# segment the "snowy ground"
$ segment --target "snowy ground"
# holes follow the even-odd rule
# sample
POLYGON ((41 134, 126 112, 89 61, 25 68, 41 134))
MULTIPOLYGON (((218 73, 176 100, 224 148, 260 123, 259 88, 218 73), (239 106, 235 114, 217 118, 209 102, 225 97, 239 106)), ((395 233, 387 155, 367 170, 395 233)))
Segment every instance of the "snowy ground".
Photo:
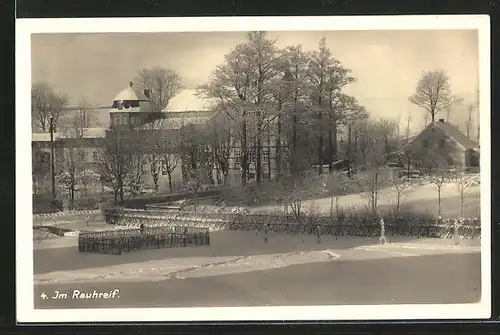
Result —
POLYGON ((322 236, 319 244, 316 237, 275 233, 267 234, 267 244, 264 234, 236 231, 211 233, 212 245, 203 247, 159 249, 126 253, 119 256, 77 252, 75 237, 68 237, 40 242, 34 250, 34 274, 35 308, 185 307, 349 304, 412 303, 445 303, 478 301, 480 292, 480 240, 463 240, 457 246, 452 239, 418 239, 410 237, 389 237, 389 244, 380 245, 377 238, 322 236), (53 300, 40 298, 43 292, 66 292, 70 295, 75 289, 87 292, 120 290, 120 298, 113 300, 53 300))
POLYGON ((266 254, 251 256, 177 258, 94 268, 71 271, 56 271, 48 273, 35 275, 34 281, 35 285, 46 284, 72 284, 90 282, 151 282, 174 279, 199 278, 213 276, 236 274, 276 269, 305 264, 332 262, 339 259, 346 260, 359 260, 382 259, 397 257, 416 257, 424 255, 441 254, 453 254, 476 253, 480 251, 479 247, 473 246, 456 247, 439 245, 438 246, 428 245, 394 244, 381 246, 361 246, 345 250, 334 250, 330 249, 295 252, 276 254, 266 254))
POLYGON ((480 253, 480 241, 462 241, 457 247, 452 240, 440 239, 421 239, 397 237, 390 238, 388 244, 380 245, 376 238, 351 237, 336 238, 332 236, 322 236, 319 241, 313 236, 296 236, 279 233, 267 233, 267 244, 263 233, 259 235, 249 232, 220 232, 212 234, 212 245, 208 247, 180 248, 140 251, 125 254, 120 256, 78 253, 75 246, 76 239, 68 237, 55 241, 45 241, 37 247, 34 254, 35 266, 35 284, 63 284, 93 282, 134 282, 159 281, 171 279, 200 278, 210 276, 227 275, 250 272, 256 272, 306 264, 325 263, 338 261, 363 260, 442 254, 480 253))
MULTIPOLYGON (((421 185, 415 185, 407 192, 403 196, 401 200, 401 206, 409 205, 415 210, 424 213, 436 214, 437 210, 437 190, 435 185, 428 183, 421 185)), ((455 216, 460 214, 459 195, 456 184, 451 183, 443 185, 441 190, 442 210, 443 216, 455 216)), ((464 196, 464 203, 466 211, 466 216, 475 217, 479 216, 480 202, 480 186, 474 186, 469 188, 464 196)), ((344 210, 361 209, 366 206, 368 202, 366 197, 361 194, 352 194, 338 197, 338 203, 344 210)), ((395 206, 397 197, 394 188, 387 188, 380 191, 379 206, 395 206)), ((302 205, 305 210, 312 204, 317 205, 321 213, 326 214, 330 212, 331 198, 321 198, 312 200, 304 201, 302 205)), ((258 206, 250 209, 252 213, 264 212, 275 212, 279 208, 274 205, 258 206)))

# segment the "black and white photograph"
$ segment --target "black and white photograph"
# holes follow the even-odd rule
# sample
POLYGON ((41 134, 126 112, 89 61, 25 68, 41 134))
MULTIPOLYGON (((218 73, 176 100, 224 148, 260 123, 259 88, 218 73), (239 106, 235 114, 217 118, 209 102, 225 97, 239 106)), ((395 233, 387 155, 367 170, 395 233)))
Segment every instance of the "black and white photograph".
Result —
POLYGON ((18 321, 140 321, 333 320, 489 318, 490 314, 490 53, 488 16, 391 17, 201 18, 19 20, 16 57, 16 184, 18 321))

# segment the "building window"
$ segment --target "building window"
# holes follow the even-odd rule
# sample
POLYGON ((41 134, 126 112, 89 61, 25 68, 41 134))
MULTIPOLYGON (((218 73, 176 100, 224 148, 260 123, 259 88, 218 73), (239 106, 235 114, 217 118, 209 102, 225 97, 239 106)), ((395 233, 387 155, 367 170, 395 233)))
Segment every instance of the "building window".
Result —
POLYGON ((263 150, 262 155, 262 159, 264 162, 268 162, 269 160, 269 148, 266 149, 268 150, 263 150))
POLYGON ((248 162, 251 163, 255 163, 255 151, 256 150, 252 149, 248 151, 248 162))
POLYGON ((93 160, 95 162, 97 162, 99 158, 98 152, 96 151, 95 150, 92 154, 93 160))
POLYGON ((428 148, 429 144, 427 139, 424 139, 423 142, 423 146, 424 148, 428 148))
POLYGON ((125 114, 119 114, 114 116, 114 124, 117 125, 123 125, 128 124, 128 116, 125 114))
POLYGON ((235 149, 235 164, 241 164, 241 153, 239 149, 235 149))
POLYGON ((132 125, 136 126, 140 126, 141 121, 139 117, 135 117, 131 118, 131 121, 132 125))
POLYGON ((252 180, 256 178, 255 172, 248 172, 248 180, 252 180))
POLYGON ((448 166, 453 166, 454 164, 454 162, 452 158, 447 158, 447 162, 448 166))
POLYGON ((445 146, 445 140, 444 139, 440 139, 439 143, 439 147, 442 148, 446 147, 445 146))

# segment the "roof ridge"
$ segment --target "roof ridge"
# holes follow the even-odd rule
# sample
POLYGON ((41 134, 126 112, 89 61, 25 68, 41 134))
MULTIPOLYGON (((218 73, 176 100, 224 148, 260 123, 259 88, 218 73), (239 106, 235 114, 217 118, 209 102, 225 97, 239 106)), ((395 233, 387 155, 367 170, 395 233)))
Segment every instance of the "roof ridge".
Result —
POLYGON ((479 143, 463 134, 459 128, 452 124, 448 122, 435 121, 432 123, 436 125, 450 137, 458 143, 467 149, 471 149, 475 147, 479 147, 479 143))

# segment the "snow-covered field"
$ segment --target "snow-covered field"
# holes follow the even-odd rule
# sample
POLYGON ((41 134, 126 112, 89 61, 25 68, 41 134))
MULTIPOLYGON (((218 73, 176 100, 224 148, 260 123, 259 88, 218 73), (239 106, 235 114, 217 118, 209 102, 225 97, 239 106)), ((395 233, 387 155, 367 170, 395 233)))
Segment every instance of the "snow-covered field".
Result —
MULTIPOLYGON (((401 206, 410 205, 414 210, 435 214, 437 211, 437 190, 435 185, 431 183, 413 185, 401 198, 401 206)), ((446 206, 446 199, 459 199, 460 194, 455 183, 443 184, 441 191, 442 208, 442 213, 447 214, 450 216, 458 215, 460 210, 459 202, 453 202, 450 206, 446 206)), ((362 194, 352 194, 338 197, 338 205, 345 210, 361 209, 367 206, 368 202, 367 197, 362 194)), ((469 188, 464 195, 464 205, 467 207, 474 207, 470 212, 469 216, 479 216, 480 185, 476 185, 469 188), (474 215, 475 210, 478 212, 474 215)), ((391 187, 380 190, 379 206, 395 206, 397 200, 396 191, 391 187)), ((304 201, 302 205, 305 210, 313 204, 317 206, 322 215, 330 212, 331 199, 328 197, 317 199, 304 201)), ((265 212, 263 213, 275 212, 279 208, 274 205, 269 205, 251 208, 250 211, 254 213, 265 212)))
POLYGON ((291 266, 307 264, 333 262, 337 260, 360 260, 381 259, 397 257, 416 257, 426 255, 449 253, 476 253, 480 251, 480 247, 476 245, 459 247, 450 245, 440 244, 435 245, 423 243, 395 243, 383 245, 364 245, 347 249, 328 249, 269 254, 261 254, 245 256, 194 257, 165 259, 92 268, 66 271, 56 271, 40 274, 35 274, 34 281, 36 285, 51 284, 70 284, 92 282, 151 282, 174 279, 198 278, 260 271, 283 268, 291 266))

